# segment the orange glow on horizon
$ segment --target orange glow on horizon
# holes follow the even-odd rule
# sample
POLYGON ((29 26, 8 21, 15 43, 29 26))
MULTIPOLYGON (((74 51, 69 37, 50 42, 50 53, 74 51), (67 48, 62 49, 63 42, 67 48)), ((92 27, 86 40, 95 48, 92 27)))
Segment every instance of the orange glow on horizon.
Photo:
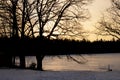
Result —
MULTIPOLYGON (((93 3, 87 6, 88 9, 90 13, 91 17, 91 18, 83 23, 83 27, 86 32, 89 32, 89 36, 88 39, 92 41, 95 40, 102 38, 103 37, 100 37, 95 34, 94 35, 95 27, 97 23, 100 19, 102 16, 102 15, 106 10, 108 8, 111 6, 111 0, 93 0, 93 3)), ((103 39, 108 40, 106 39, 110 39, 112 38, 104 37, 103 39)))

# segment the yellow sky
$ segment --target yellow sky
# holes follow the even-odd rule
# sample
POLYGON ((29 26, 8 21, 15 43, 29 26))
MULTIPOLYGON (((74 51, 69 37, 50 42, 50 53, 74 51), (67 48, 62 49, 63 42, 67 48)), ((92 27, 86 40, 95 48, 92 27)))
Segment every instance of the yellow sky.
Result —
MULTIPOLYGON (((102 13, 104 13, 106 9, 110 7, 111 5, 111 0, 93 0, 93 3, 88 6, 89 12, 90 10, 91 18, 84 23, 84 29, 92 32, 96 29, 94 27, 96 23, 100 18, 102 15, 102 13)), ((98 37, 94 34, 90 34, 89 39, 98 39, 98 37)))

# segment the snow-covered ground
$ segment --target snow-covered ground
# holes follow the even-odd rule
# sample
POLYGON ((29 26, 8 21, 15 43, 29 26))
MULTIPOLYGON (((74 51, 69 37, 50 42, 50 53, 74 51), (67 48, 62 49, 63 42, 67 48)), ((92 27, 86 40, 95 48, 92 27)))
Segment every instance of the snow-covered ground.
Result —
POLYGON ((0 69, 0 80, 120 80, 120 71, 100 71, 102 72, 96 71, 38 71, 28 70, 12 69, 0 69))

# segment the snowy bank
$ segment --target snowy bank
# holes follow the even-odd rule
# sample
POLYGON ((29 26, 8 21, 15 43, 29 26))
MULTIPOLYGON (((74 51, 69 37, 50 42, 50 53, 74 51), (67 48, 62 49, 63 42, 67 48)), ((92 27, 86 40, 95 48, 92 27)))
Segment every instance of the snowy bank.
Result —
POLYGON ((0 80, 120 80, 120 71, 108 71, 110 72, 106 71, 100 71, 102 72, 94 71, 38 71, 28 70, 12 69, 0 69, 0 80))

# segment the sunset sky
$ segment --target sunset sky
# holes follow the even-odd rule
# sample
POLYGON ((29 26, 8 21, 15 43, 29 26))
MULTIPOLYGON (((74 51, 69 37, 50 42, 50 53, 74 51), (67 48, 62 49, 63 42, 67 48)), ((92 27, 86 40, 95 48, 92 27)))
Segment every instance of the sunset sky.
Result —
MULTIPOLYGON (((95 28, 94 28, 96 23, 100 18, 102 15, 102 13, 104 13, 106 9, 110 7, 111 5, 111 0, 93 0, 93 3, 88 6, 89 12, 90 10, 91 18, 84 23, 84 29, 90 31, 90 32, 94 32, 95 28)), ((93 33, 94 34, 91 33, 89 37, 89 39, 94 40, 99 38, 93 33)))

